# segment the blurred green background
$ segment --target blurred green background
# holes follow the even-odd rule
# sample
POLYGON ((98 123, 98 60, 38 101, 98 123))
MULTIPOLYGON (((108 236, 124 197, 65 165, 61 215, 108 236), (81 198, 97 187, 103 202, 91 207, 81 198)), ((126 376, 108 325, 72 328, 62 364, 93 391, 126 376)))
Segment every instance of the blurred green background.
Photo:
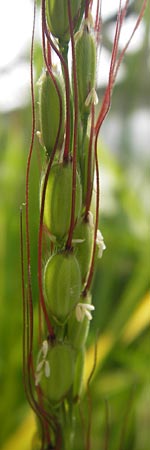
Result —
MULTIPOLYGON (((91 384, 92 404, 92 450, 149 450, 150 434, 150 318, 150 296, 149 292, 150 270, 150 232, 149 225, 150 213, 149 190, 150 173, 149 132, 150 115, 149 54, 149 11, 147 10, 144 20, 144 30, 139 47, 126 56, 123 64, 124 72, 117 83, 114 90, 111 111, 102 128, 99 143, 100 182, 101 186, 100 226, 107 248, 102 259, 98 261, 92 287, 93 299, 96 309, 91 326, 91 331, 89 339, 85 379, 86 381, 93 363, 95 340, 98 332, 97 351, 97 367, 91 384)), ((34 422, 25 397, 22 378, 22 309, 19 214, 20 206, 25 199, 25 173, 31 133, 31 110, 29 90, 26 101, 20 101, 19 107, 2 108, 0 120, 0 284, 0 382, 1 391, 0 412, 0 447, 4 450, 16 449, 28 450, 34 426, 34 422)), ((31 202, 30 218, 32 227, 32 237, 36 237, 38 214, 38 185, 39 175, 38 158, 39 144, 35 138, 35 150, 32 163, 30 192, 31 202)), ((35 79, 39 77, 42 65, 42 57, 39 42, 36 42, 34 55, 35 79)), ((103 25, 103 44, 108 53, 111 46, 110 28, 114 23, 110 20, 103 25)), ((79 421, 76 445, 76 450, 83 450, 82 429, 79 421)), ((37 255, 36 238, 32 242, 32 262, 37 255)), ((35 298, 37 295, 36 272, 33 276, 33 287, 35 298)), ((87 394, 84 396, 83 407, 86 416, 88 409, 87 394)), ((23 54, 24 62, 29 63, 29 50, 23 54)), ((104 87, 104 83, 98 90, 101 99, 104 87)))

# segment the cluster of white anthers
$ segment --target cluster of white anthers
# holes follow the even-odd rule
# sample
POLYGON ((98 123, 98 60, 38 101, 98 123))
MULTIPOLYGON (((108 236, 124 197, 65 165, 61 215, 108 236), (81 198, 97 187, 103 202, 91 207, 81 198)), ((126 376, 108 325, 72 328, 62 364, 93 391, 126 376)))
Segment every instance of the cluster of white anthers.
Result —
MULTIPOLYGON (((103 236, 100 230, 99 229, 97 230, 96 243, 98 248, 98 252, 97 257, 100 258, 102 257, 103 253, 103 252, 106 248, 106 247, 103 236)), ((94 229, 94 226, 93 215, 90 210, 88 213, 88 218, 91 229, 94 229)), ((77 243, 81 243, 84 242, 84 239, 76 238, 71 241, 75 244, 77 243)))
POLYGON ((96 242, 98 249, 98 258, 101 258, 103 254, 103 252, 106 248, 106 246, 104 242, 104 239, 100 230, 98 228, 97 233, 96 242))
MULTIPOLYGON (((101 258, 103 254, 103 252, 106 248, 106 245, 105 245, 103 236, 100 230, 98 229, 97 231, 96 242, 98 249, 98 258, 101 258)), ((93 215, 91 211, 89 211, 88 214, 88 216, 90 227, 94 229, 94 226, 93 215)))
POLYGON ((49 363, 46 358, 48 353, 48 341, 46 340, 44 340, 42 344, 42 346, 39 352, 37 360, 37 363, 35 375, 35 386, 39 386, 37 385, 39 384, 43 373, 48 378, 50 375, 50 368, 49 363))
POLYGON ((76 307, 76 317, 77 321, 82 322, 85 316, 89 319, 87 320, 92 320, 92 316, 91 311, 95 310, 95 309, 94 305, 93 305, 86 303, 78 303, 76 307))

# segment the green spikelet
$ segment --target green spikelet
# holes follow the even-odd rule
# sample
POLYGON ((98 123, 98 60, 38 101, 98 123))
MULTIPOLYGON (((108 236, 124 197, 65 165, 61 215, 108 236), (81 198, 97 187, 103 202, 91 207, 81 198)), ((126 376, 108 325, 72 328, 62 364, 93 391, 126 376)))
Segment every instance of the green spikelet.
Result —
POLYGON ((96 64, 96 47, 94 38, 91 33, 87 24, 85 24, 83 29, 77 38, 76 43, 76 56, 77 76, 78 84, 79 106, 81 114, 81 118, 84 119, 84 116, 89 114, 91 107, 91 101, 90 98, 88 103, 87 98, 90 92, 92 96, 92 91, 95 86, 96 64))
POLYGON ((82 283, 84 283, 86 279, 89 270, 92 252, 93 242, 93 230, 88 222, 82 220, 76 225, 73 236, 74 248, 74 252, 78 261, 80 267, 82 283))
POLYGON ((41 77, 39 81, 40 90, 39 95, 40 126, 41 140, 49 156, 50 156, 55 144, 59 127, 60 119, 60 113, 61 115, 61 124, 59 137, 57 146, 58 150, 61 146, 63 141, 65 125, 65 105, 63 89, 63 81, 55 72, 54 76, 59 92, 59 95, 55 86, 54 82, 46 71, 41 77), (59 96, 61 100, 61 108, 60 105, 59 96))
POLYGON ((73 382, 74 370, 74 352, 72 348, 69 344, 61 343, 57 343, 50 346, 47 357, 47 361, 49 365, 50 374, 48 378, 43 374, 41 385, 42 388, 50 402, 54 403, 58 403, 65 397, 69 390, 73 382))
MULTIPOLYGON (((48 180, 46 191, 45 201, 44 216, 44 222, 51 234, 55 236, 58 240, 62 240, 66 236, 69 229, 70 223, 71 212, 72 198, 72 163, 67 163, 63 164, 55 163, 52 168, 48 180)), ((76 198, 75 215, 75 219, 78 219, 81 209, 82 195, 82 191, 79 176, 77 172, 76 183, 76 198)), ((43 179, 41 183, 41 189, 43 185, 43 179)))
MULTIPOLYGON (((69 41, 70 37, 69 29, 68 8, 68 4, 67 0, 46 0, 46 9, 48 26, 52 34, 60 40, 64 42, 65 42, 69 41)), ((86 2, 82 0, 72 0, 70 1, 71 9, 71 14, 73 22, 73 28, 75 28, 80 18, 80 15, 81 7, 86 2)))
MULTIPOLYGON (((68 338, 74 348, 74 349, 79 350, 84 347, 88 335, 89 327, 89 319, 85 316, 82 321, 78 321, 77 318, 76 310, 74 310, 69 318, 68 323, 68 338)), ((87 295, 85 298, 81 296, 79 300, 79 302, 89 304, 91 303, 91 296, 87 295)))
POLYGON ((44 287, 46 295, 46 299, 47 307, 49 311, 53 317, 59 324, 63 324, 77 303, 79 299, 81 291, 81 277, 79 265, 75 256, 71 253, 64 252, 56 254, 49 259, 46 265, 44 275, 44 287))

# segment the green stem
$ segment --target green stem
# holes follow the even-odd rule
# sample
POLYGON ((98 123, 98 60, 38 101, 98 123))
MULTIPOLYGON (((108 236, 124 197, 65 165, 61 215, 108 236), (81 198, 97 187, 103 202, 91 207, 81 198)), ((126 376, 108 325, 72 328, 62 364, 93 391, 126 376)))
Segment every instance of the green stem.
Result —
POLYGON ((74 411, 72 403, 72 400, 70 400, 70 403, 64 406, 63 410, 64 420, 63 434, 64 444, 64 449, 62 450, 74 450, 74 446, 75 428, 75 420, 74 411), (68 410, 69 407, 69 412, 68 410))

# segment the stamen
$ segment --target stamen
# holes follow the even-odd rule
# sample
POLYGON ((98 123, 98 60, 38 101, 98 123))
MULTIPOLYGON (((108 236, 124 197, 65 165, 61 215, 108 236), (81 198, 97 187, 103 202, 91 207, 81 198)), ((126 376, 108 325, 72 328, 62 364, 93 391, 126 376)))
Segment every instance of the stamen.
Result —
POLYGON ((42 344, 42 346, 39 352, 37 359, 37 363, 35 377, 35 386, 38 386, 41 380, 42 375, 44 374, 46 377, 47 379, 50 375, 50 367, 49 363, 46 359, 48 352, 48 341, 46 340, 44 340, 42 344), (41 358, 41 362, 40 360, 41 358))
POLYGON ((103 252, 106 248, 106 246, 104 242, 104 238, 103 238, 102 234, 98 228, 97 232, 96 243, 98 247, 98 258, 101 258, 103 254, 103 252))
POLYGON ((90 312, 87 310, 85 310, 85 316, 89 319, 87 320, 92 320, 92 316, 90 312))
POLYGON ((37 365, 36 370, 36 372, 40 372, 44 365, 44 360, 43 360, 37 365))
POLYGON ((92 320, 92 316, 90 312, 90 311, 94 311, 95 309, 94 305, 89 304, 85 303, 78 303, 76 307, 76 317, 77 321, 82 322, 85 316, 89 319, 87 320, 92 320))
POLYGON ((46 358, 48 351, 48 341, 46 340, 44 340, 42 345, 43 357, 46 358))
POLYGON ((49 378, 50 374, 50 366, 48 361, 45 361, 44 372, 46 377, 49 378))

